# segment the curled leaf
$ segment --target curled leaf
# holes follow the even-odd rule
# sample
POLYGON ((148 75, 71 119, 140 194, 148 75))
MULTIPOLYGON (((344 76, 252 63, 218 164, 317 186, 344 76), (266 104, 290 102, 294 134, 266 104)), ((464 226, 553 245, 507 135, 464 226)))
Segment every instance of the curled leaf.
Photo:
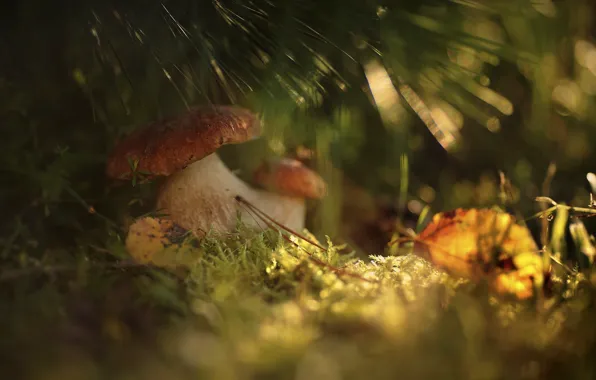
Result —
POLYGON ((543 285, 544 277, 543 265, 539 250, 528 229, 516 223, 515 218, 507 213, 490 209, 457 209, 457 210, 436 214, 431 221, 415 240, 414 251, 439 267, 454 275, 467 278, 477 282, 483 280, 488 281, 489 285, 500 294, 511 294, 521 299, 530 298, 534 293, 534 287, 543 285))
POLYGON ((549 203, 553 206, 557 206, 557 202, 552 199, 552 198, 544 196, 540 196, 535 198, 535 201, 545 203, 549 203))

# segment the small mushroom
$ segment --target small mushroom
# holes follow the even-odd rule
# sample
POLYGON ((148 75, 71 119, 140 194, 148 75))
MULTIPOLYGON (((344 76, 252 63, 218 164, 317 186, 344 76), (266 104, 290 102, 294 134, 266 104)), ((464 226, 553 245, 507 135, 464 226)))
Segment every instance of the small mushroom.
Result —
POLYGON ((216 150, 223 145, 241 143, 259 136, 261 128, 260 120, 248 110, 233 106, 195 107, 184 115, 151 124, 135 132, 118 144, 108 159, 107 176, 118 179, 130 179, 139 174, 153 176, 168 176, 158 192, 157 208, 179 226, 200 235, 210 230, 217 232, 228 232, 234 229, 238 214, 246 225, 265 229, 265 225, 234 199, 240 196, 274 219, 292 229, 302 229, 303 220, 298 220, 291 211, 300 206, 301 202, 298 198, 254 189, 234 175, 218 157, 216 150))
POLYGON ((274 161, 264 163, 254 172, 253 177, 254 181, 267 190, 273 192, 281 194, 292 200, 292 207, 287 209, 286 224, 291 226, 296 230, 300 230, 304 227, 304 223, 306 211, 305 198, 319 199, 326 195, 326 185, 323 179, 316 173, 304 165, 298 160, 286 158, 282 158, 274 161))

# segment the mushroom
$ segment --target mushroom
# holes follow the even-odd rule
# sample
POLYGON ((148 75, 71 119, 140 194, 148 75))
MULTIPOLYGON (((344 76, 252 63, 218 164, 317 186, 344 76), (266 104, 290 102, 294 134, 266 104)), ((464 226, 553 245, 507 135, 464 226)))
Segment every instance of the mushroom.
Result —
POLYGON ((154 123, 133 133, 117 145, 108 159, 107 176, 118 179, 129 179, 141 172, 151 177, 167 176, 157 195, 157 207, 179 226, 200 235, 210 230, 217 232, 229 232, 235 227, 238 215, 245 224, 261 229, 266 227, 234 199, 240 196, 277 221, 293 229, 301 229, 304 222, 295 216, 295 209, 302 204, 294 195, 290 197, 253 188, 234 175, 215 152, 221 145, 241 143, 259 136, 261 127, 259 119, 248 110, 233 106, 194 107, 183 115, 154 123))
POLYGON ((326 194, 326 185, 323 179, 316 173, 297 160, 288 158, 284 158, 264 163, 253 173, 253 180, 262 187, 269 191, 281 194, 287 197, 287 202, 293 204, 293 208, 289 209, 286 219, 286 226, 292 225, 294 230, 300 230, 304 228, 304 223, 306 212, 305 198, 320 199, 326 194))

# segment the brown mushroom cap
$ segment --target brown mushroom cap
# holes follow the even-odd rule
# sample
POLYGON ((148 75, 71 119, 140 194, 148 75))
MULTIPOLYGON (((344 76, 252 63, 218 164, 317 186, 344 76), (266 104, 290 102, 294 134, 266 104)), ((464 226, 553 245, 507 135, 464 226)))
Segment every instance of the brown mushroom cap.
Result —
POLYGON ((112 178, 123 179, 132 178, 133 170, 132 166, 137 165, 134 171, 151 176, 167 176, 211 154, 223 145, 241 143, 259 136, 261 129, 261 124, 257 116, 248 110, 233 106, 203 106, 193 108, 184 115, 156 122, 132 133, 117 145, 108 159, 107 166, 107 175, 112 178))
POLYGON ((286 195, 304 198, 321 199, 326 193, 326 185, 323 179, 316 173, 297 160, 286 158, 275 161, 263 163, 255 172, 253 177, 254 181, 268 190, 286 195))

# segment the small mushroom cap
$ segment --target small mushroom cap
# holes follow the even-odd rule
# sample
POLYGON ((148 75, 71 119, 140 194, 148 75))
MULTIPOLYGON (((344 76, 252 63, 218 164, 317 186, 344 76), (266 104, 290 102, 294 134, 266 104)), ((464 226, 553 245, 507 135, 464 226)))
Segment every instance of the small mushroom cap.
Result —
POLYGON ((153 123, 134 132, 119 143, 115 148, 108 159, 106 172, 109 177, 119 179, 130 179, 134 172, 150 176, 167 176, 211 154, 223 145, 241 143, 260 136, 261 124, 257 116, 248 110, 234 106, 202 106, 193 108, 183 115, 153 123))
POLYGON ((297 160, 286 158, 270 162, 265 162, 256 170, 253 177, 255 182, 270 191, 290 196, 305 198, 319 199, 326 195, 326 185, 324 180, 316 173, 297 160))

